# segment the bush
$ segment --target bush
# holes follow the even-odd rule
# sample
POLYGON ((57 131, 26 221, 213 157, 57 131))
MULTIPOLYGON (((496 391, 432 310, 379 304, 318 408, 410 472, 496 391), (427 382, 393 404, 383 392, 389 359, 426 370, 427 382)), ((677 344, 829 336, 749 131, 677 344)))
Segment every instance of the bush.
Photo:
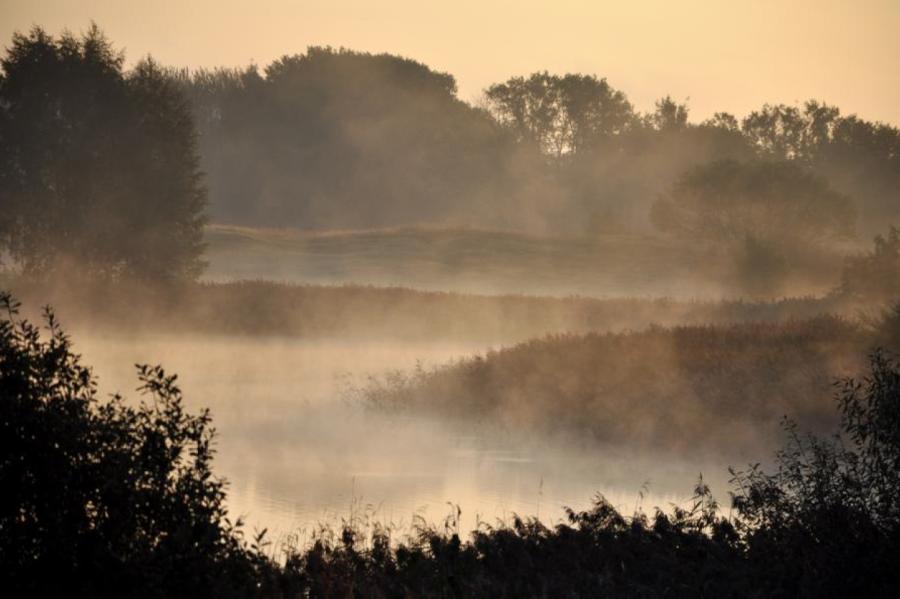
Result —
POLYGON ((763 472, 758 465, 734 474, 733 482, 737 485, 734 502, 749 561, 766 576, 760 581, 774 592, 775 588, 792 596, 897 596, 900 591, 900 578, 895 567, 900 561, 900 367, 880 350, 871 355, 869 375, 861 381, 850 378, 837 382, 842 434, 829 439, 800 435, 795 424, 787 421, 788 443, 777 455, 777 469, 773 474, 763 472))
POLYGON ((209 413, 186 414, 175 376, 167 375, 160 367, 138 366, 140 389, 147 399, 134 407, 118 396, 99 402, 92 372, 81 363, 49 308, 44 311, 49 338, 43 341, 38 327, 18 318, 18 304, 6 293, 0 295, 0 307, 5 313, 0 323, 0 587, 13 596, 120 596, 125 589, 133 597, 224 597, 250 588, 255 565, 243 545, 239 528, 226 519, 224 482, 212 475, 213 439, 209 413))

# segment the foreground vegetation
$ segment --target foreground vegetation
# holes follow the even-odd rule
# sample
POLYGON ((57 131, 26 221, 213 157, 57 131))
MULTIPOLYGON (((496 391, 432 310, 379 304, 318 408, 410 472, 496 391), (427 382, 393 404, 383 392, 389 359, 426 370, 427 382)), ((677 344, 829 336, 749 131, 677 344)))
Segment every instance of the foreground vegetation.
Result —
POLYGON ((756 466, 734 474, 733 511, 725 517, 701 480, 692 506, 624 517, 599 496, 590 510, 569 513, 568 522, 550 529, 536 520, 516 518, 510 525, 480 528, 465 541, 450 519, 442 530, 420 526, 408 540, 393 539, 389 530, 377 528, 369 537, 349 526, 335 536, 323 534, 309 546, 267 547, 264 532, 247 541, 240 525, 227 520, 225 483, 212 473, 213 435, 208 414, 185 414, 176 379, 155 366, 137 368, 146 400, 135 406, 120 398, 99 401, 90 371, 80 363, 50 310, 46 314, 49 339, 18 315, 16 302, 6 293, 0 299, 0 517, 0 585, 13 596, 254 597, 645 596, 896 596, 900 583, 896 567, 900 549, 900 366, 882 353, 873 353, 866 378, 841 380, 837 390, 842 435, 829 439, 805 437, 788 425, 789 441, 777 457, 778 470, 770 474, 756 466))

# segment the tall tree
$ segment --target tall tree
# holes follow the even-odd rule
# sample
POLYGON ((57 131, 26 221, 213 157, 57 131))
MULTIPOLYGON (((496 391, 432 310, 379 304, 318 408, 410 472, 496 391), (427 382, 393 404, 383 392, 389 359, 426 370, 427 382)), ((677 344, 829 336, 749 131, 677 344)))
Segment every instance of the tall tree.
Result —
POLYGON ((1 224, 5 249, 20 268, 29 273, 47 273, 74 263, 88 271, 106 275, 128 275, 154 279, 193 277, 201 272, 202 230, 206 193, 202 183, 192 117, 185 99, 159 67, 148 58, 127 74, 123 69, 123 55, 115 50, 95 24, 79 38, 67 32, 56 38, 36 27, 27 35, 16 33, 3 61, 0 79, 0 179, 6 216, 1 224))
POLYGON ((355 228, 450 220, 454 217, 468 224, 485 223, 505 196, 493 190, 504 168, 500 161, 512 146, 510 137, 483 111, 457 99, 455 78, 399 56, 310 47, 305 53, 283 56, 262 69, 203 71, 180 77, 180 83, 192 99, 201 134, 204 170, 209 171, 214 217, 223 221, 260 225, 355 228))
POLYGON ((527 77, 514 77, 504 83, 491 86, 484 93, 490 111, 499 122, 511 130, 519 140, 534 143, 547 155, 558 158, 583 151, 599 141, 626 131, 635 121, 634 110, 623 93, 612 88, 605 79, 587 75, 569 74, 561 76, 540 72, 527 77))
POLYGON ((659 131, 666 132, 682 130, 688 127, 688 118, 689 110, 686 104, 679 104, 668 95, 655 102, 655 111, 647 116, 647 120, 649 125, 659 131))
POLYGON ((816 101, 809 101, 801 106, 767 105, 747 116, 742 123, 743 133, 764 158, 796 160, 829 179, 839 191, 853 195, 858 201, 862 223, 871 234, 883 228, 885 219, 897 219, 897 206, 900 201, 900 129, 883 123, 867 121, 854 115, 843 116, 838 108, 816 101))

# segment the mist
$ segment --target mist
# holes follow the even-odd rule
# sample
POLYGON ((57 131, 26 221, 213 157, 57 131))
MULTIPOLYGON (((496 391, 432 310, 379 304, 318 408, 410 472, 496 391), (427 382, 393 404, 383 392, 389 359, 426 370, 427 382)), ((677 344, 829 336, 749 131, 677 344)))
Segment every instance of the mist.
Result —
POLYGON ((704 120, 662 86, 649 109, 605 73, 531 68, 487 84, 474 98, 460 94, 456 76, 413 56, 310 44, 258 65, 188 68, 146 57, 130 63, 116 41, 95 23, 79 34, 34 28, 13 34, 0 66, 0 439, 0 532, 0 588, 54 594, 52 571, 80 594, 118 595, 143 587, 150 596, 359 596, 499 596, 656 596, 670 592, 826 596, 825 588, 885 597, 900 586, 886 567, 898 553, 900 346, 900 128, 815 98, 785 105, 778 96, 741 116, 718 110, 704 120))

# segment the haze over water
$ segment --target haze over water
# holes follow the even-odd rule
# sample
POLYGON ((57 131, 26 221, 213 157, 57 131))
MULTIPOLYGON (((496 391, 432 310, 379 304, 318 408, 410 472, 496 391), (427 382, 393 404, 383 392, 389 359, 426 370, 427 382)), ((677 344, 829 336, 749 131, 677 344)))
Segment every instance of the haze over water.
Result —
MULTIPOLYGON (((416 515, 439 525, 456 505, 462 510, 461 531, 473 530, 479 522, 509 521, 513 515, 538 516, 550 523, 563 517, 563 506, 584 510, 598 491, 628 514, 638 506, 667 508, 670 502, 682 504, 690 495, 690 486, 683 483, 699 476, 698 463, 660 462, 661 456, 626 447, 604 449, 537 438, 515 438, 486 426, 464 429, 425 417, 382 414, 348 399, 347 388, 392 369, 431 366, 487 349, 465 343, 376 341, 344 339, 308 341, 285 338, 259 339, 161 335, 134 337, 78 335, 76 348, 93 367, 104 393, 119 392, 136 401, 133 363, 159 362, 176 374, 191 409, 210 408, 218 434, 218 472, 229 480, 229 506, 232 517, 243 516, 250 525, 284 535, 298 531, 313 532, 319 524, 337 525, 351 516, 395 525, 401 533, 408 533, 416 515)), ((709 458, 706 478, 722 489, 722 462, 709 458)))

